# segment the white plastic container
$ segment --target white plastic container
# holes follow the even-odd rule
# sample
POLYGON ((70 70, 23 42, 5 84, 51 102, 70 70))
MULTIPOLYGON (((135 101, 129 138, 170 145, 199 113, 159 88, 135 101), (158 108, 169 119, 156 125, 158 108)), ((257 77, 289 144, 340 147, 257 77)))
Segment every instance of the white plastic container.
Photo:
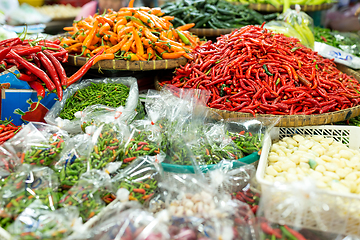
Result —
POLYGON ((317 189, 314 182, 314 192, 310 193, 307 189, 303 192, 297 192, 290 188, 288 183, 283 183, 279 185, 264 180, 265 170, 268 165, 268 155, 273 141, 280 140, 285 137, 291 137, 296 134, 307 136, 321 135, 325 137, 331 137, 337 141, 347 145, 351 149, 359 149, 360 145, 360 127, 350 126, 341 126, 325 125, 321 126, 290 128, 273 128, 269 135, 267 135, 265 140, 256 174, 256 178, 262 189, 262 200, 267 203, 263 210, 264 215, 272 222, 291 225, 296 227, 313 229, 342 234, 360 236, 360 195, 354 194, 345 194, 317 189))

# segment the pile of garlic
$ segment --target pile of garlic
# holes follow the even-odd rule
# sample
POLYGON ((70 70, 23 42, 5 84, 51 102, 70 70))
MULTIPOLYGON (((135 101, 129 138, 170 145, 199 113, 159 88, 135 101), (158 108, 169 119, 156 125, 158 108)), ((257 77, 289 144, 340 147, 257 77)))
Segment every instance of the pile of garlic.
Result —
POLYGON ((320 188, 345 193, 360 193, 360 152, 349 148, 345 145, 335 141, 331 138, 325 138, 322 136, 306 136, 296 135, 291 138, 287 137, 272 145, 268 158, 268 165, 265 172, 265 180, 272 182, 278 181, 281 182, 290 182, 300 180, 306 176, 312 177, 315 181, 317 187, 320 188))
POLYGON ((178 199, 172 200, 168 209, 171 215, 181 217, 187 216, 188 217, 192 216, 202 218, 209 218, 214 217, 221 218, 225 218, 229 215, 227 213, 218 209, 217 208, 212 195, 204 191, 199 192, 201 193, 192 194, 188 194, 180 195, 178 199))

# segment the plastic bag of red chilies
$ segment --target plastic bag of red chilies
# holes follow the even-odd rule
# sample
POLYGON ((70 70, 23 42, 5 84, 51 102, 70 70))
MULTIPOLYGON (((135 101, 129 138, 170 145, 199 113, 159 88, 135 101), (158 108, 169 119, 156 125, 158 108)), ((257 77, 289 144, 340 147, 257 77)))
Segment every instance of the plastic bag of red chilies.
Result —
POLYGON ((349 108, 358 104, 360 96, 360 85, 356 79, 343 73, 337 69, 333 60, 325 59, 312 50, 301 45, 298 39, 274 33, 260 26, 246 26, 229 34, 219 37, 214 44, 210 41, 194 50, 195 60, 177 69, 175 76, 171 81, 162 82, 162 85, 171 84, 177 87, 186 88, 204 89, 211 91, 211 97, 207 103, 209 107, 224 110, 255 114, 265 114, 288 115, 300 114, 305 115, 326 113, 349 108))

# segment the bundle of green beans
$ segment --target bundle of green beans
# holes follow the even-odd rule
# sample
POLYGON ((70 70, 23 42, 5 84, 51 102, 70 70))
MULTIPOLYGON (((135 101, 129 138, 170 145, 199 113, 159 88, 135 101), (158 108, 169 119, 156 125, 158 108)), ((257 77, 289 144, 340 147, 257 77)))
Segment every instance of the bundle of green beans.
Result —
POLYGON ((100 169, 104 168, 107 164, 111 162, 118 161, 123 153, 123 139, 119 139, 119 136, 121 136, 121 131, 116 124, 110 123, 105 123, 100 126, 102 128, 97 140, 97 142, 94 146, 92 151, 90 155, 89 163, 90 169, 100 169))
POLYGON ((61 111, 59 117, 63 119, 67 119, 72 120, 75 118, 74 114, 79 111, 83 111, 86 107, 97 104, 101 104, 106 106, 115 108, 121 106, 125 106, 127 98, 128 98, 130 89, 123 84, 111 83, 91 83, 91 85, 85 88, 77 90, 72 96, 67 99, 64 107, 61 111))
POLYGON ((218 29, 239 28, 248 25, 252 25, 261 24, 265 21, 269 21, 276 18, 278 14, 273 14, 263 15, 255 11, 250 9, 245 5, 235 5, 223 0, 183 0, 179 1, 166 3, 161 7, 163 12, 167 15, 176 17, 172 21, 175 28, 189 23, 195 23, 194 28, 209 28, 218 29))
POLYGON ((346 36, 341 35, 345 33, 341 33, 337 31, 331 31, 330 29, 318 27, 314 27, 314 32, 315 41, 318 42, 325 43, 334 47, 341 49, 346 52, 354 55, 360 57, 360 37, 355 34, 350 33, 346 33, 345 32, 346 36))

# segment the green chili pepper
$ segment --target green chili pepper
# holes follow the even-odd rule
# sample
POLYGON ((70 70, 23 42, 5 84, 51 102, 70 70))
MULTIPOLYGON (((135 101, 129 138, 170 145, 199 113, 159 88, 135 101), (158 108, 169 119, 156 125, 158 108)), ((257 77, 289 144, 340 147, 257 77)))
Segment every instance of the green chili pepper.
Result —
POLYGON ((266 64, 263 64, 263 68, 265 71, 267 75, 272 76, 273 76, 273 74, 269 72, 268 68, 267 68, 266 64))
POLYGON ((176 32, 185 45, 190 45, 190 42, 188 38, 182 33, 178 30, 176 28, 176 32))

